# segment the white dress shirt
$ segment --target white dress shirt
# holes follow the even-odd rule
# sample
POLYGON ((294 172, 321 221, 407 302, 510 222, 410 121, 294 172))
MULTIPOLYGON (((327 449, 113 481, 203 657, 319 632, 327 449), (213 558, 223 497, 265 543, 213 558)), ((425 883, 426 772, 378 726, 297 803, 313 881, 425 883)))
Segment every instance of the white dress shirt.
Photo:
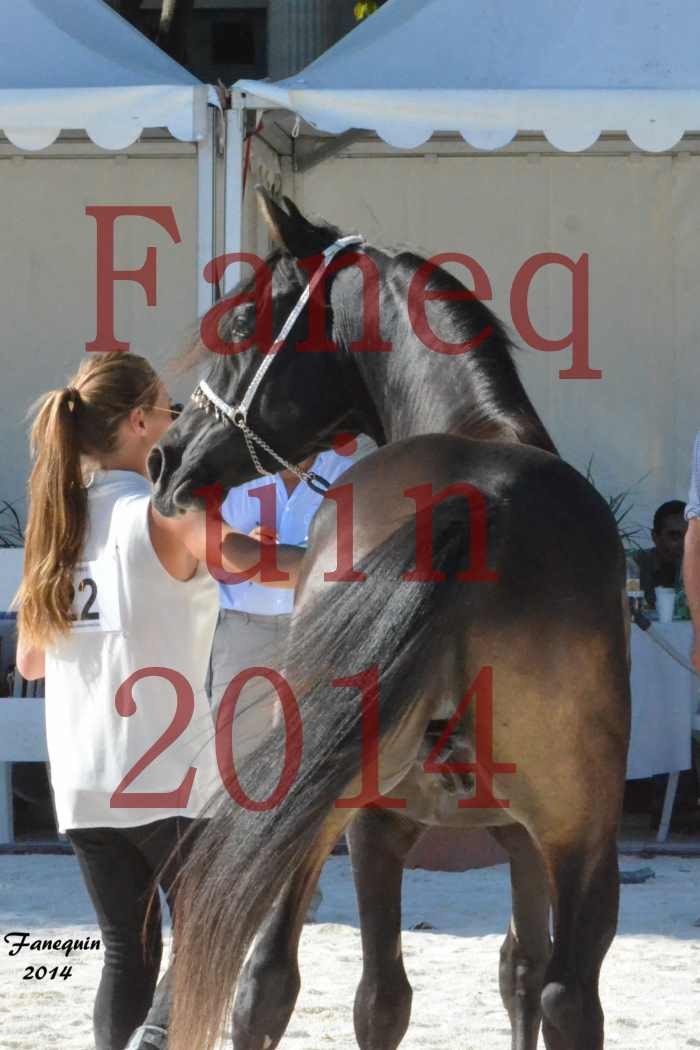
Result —
MULTIPOLYGON (((261 501, 248 494, 260 487, 274 485, 276 492, 276 530, 278 543, 302 547, 307 547, 311 522, 324 497, 303 481, 299 482, 290 495, 280 475, 260 477, 230 490, 222 506, 222 517, 233 528, 247 535, 260 524, 261 501)), ((275 615, 290 614, 293 608, 294 590, 289 588, 275 588, 250 581, 230 585, 220 584, 220 600, 222 608, 261 615, 275 615)), ((357 451, 351 455, 340 455, 332 450, 317 455, 311 469, 332 484, 355 462, 369 452, 375 446, 367 439, 359 439, 357 451)))

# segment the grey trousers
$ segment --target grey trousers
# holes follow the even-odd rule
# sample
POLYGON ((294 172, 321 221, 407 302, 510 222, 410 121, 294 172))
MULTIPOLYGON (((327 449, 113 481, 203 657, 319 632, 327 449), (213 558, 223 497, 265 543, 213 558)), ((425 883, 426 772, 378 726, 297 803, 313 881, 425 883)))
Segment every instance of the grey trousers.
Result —
MULTIPOLYGON (((215 719, 227 687, 233 678, 243 670, 256 666, 281 671, 291 616, 262 616, 221 609, 213 642, 207 685, 207 692, 215 719)), ((277 696, 265 679, 255 678, 245 685, 240 694, 232 727, 233 750, 236 766, 246 754, 254 750, 271 728, 276 719, 281 717, 277 696)), ((306 921, 314 921, 316 912, 323 899, 321 891, 317 888, 311 903, 306 921)))
MULTIPOLYGON (((246 669, 258 666, 280 671, 283 663, 290 621, 290 615, 262 616, 221 609, 213 642, 207 686, 207 692, 215 719, 227 687, 235 676, 246 669)), ((240 692, 232 728, 234 757, 237 763, 247 754, 254 750, 270 729, 278 706, 277 695, 265 678, 257 677, 248 681, 240 692)))

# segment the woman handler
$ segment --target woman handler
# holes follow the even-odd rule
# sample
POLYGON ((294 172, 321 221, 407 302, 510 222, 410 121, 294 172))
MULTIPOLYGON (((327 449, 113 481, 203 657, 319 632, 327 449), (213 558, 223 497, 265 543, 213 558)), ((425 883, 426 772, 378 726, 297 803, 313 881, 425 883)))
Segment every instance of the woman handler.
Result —
MULTIPOLYGON (((46 722, 52 784, 60 830, 69 836, 100 923, 104 945, 104 963, 94 1008, 95 1050, 123 1050, 135 1029, 149 1016, 129 1045, 142 1048, 164 1046, 169 1010, 167 973, 155 992, 162 947, 158 901, 149 912, 144 941, 140 940, 152 887, 156 878, 173 910, 176 875, 194 839, 182 839, 220 783, 213 749, 213 725, 204 685, 218 608, 218 588, 205 567, 205 515, 193 512, 171 520, 160 517, 152 506, 146 472, 147 454, 170 424, 174 412, 164 386, 145 358, 117 351, 89 358, 66 388, 49 392, 41 399, 31 435, 34 463, 29 485, 30 502, 23 580, 18 596, 18 670, 27 679, 46 677, 46 722)), ((243 572, 256 563, 261 549, 255 540, 228 530, 220 532, 221 565, 227 572, 243 572)), ((288 549, 277 558, 294 583, 301 552, 288 549)))

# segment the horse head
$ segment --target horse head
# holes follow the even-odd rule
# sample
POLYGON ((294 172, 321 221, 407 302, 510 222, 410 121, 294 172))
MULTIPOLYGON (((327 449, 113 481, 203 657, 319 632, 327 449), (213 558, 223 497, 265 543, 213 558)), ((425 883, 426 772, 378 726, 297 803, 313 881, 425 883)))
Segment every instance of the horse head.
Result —
MULTIPOLYGON (((350 356, 328 341, 333 333, 333 314, 325 279, 313 290, 316 324, 312 324, 309 307, 302 298, 317 271, 321 271, 341 238, 337 228, 310 223, 286 197, 286 211, 263 191, 258 191, 262 213, 278 246, 265 263, 257 263, 254 276, 209 311, 202 323, 196 346, 208 367, 188 406, 151 453, 148 464, 156 508, 167 516, 204 503, 205 489, 219 483, 224 492, 255 477, 260 466, 264 472, 278 472, 286 461, 296 464, 330 445, 336 433, 372 432, 358 405, 364 395, 350 356)), ((346 246, 341 239, 338 252, 346 246)))

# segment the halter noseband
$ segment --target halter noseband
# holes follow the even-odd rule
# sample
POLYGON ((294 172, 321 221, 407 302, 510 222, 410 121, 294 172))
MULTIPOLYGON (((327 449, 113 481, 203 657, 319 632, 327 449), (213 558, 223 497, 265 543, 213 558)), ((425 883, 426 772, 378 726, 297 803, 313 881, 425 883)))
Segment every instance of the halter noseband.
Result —
POLYGON ((231 406, 216 394, 204 380, 200 381, 191 396, 192 401, 207 414, 213 411, 217 421, 225 420, 241 430, 254 466, 260 475, 272 475, 261 464, 255 448, 256 444, 266 451, 271 457, 306 483, 316 492, 323 495, 330 486, 328 481, 312 471, 304 471, 274 451, 271 446, 252 430, 247 423, 247 415, 253 400, 278 351, 282 348, 296 322, 325 273, 326 268, 335 256, 348 246, 363 243, 364 239, 356 234, 339 239, 323 251, 323 261, 304 289, 276 339, 255 373, 245 394, 238 405, 231 406))

